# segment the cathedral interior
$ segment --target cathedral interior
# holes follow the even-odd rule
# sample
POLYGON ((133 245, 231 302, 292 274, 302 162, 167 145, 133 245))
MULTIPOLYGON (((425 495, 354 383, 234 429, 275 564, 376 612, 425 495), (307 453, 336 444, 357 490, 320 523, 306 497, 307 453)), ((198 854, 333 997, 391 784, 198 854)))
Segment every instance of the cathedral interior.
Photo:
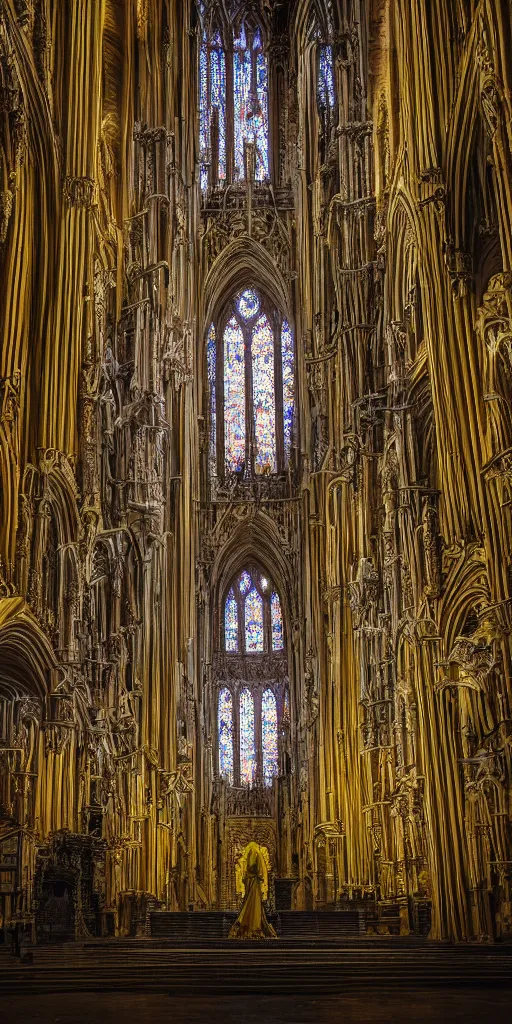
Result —
POLYGON ((512 933, 512 15, 506 0, 0 0, 0 935, 28 947, 93 938, 119 940, 209 927, 224 938, 243 901, 242 858, 249 844, 258 844, 268 866, 265 910, 277 930, 352 928, 390 944, 411 935, 430 943, 507 943, 512 933))

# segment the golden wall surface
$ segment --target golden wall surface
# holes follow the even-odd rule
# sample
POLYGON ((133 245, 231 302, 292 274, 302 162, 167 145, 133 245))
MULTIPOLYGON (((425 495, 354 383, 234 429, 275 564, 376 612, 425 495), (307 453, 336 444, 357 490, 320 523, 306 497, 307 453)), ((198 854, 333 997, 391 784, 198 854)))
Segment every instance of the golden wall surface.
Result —
MULTIPOLYGON (((427 933, 434 938, 498 940, 512 931, 511 757, 512 499, 512 23, 508 0, 253 0, 248 4, 183 0, 0 0, 0 905, 4 926, 14 919, 40 932, 55 881, 70 895, 74 934, 145 931, 150 909, 199 910, 236 906, 236 857, 251 838, 268 847, 274 881, 288 879, 294 908, 363 907, 369 930, 427 933), (295 330, 297 413, 292 469, 285 479, 250 480, 214 489, 208 470, 208 400, 205 341, 211 318, 227 298, 246 286, 257 287, 288 315, 295 330), (291 692, 290 723, 280 741, 280 773, 270 790, 232 791, 217 775, 216 692, 228 668, 219 645, 221 603, 233 574, 254 560, 273 576, 285 614, 286 655, 276 670, 291 692), (270 66, 271 181, 199 191, 198 49, 207 19, 238 17, 244 8, 261 26, 270 66), (335 120, 322 119, 317 102, 318 41, 333 46, 337 100, 335 120)), ((229 666, 241 678, 248 666, 229 666)))

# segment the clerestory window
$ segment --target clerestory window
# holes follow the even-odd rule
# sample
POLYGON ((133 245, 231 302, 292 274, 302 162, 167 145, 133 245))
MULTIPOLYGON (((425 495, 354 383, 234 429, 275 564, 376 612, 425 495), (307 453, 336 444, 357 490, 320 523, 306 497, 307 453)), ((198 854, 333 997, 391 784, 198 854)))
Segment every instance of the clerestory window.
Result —
POLYGON ((318 67, 317 90, 317 97, 319 112, 326 124, 332 124, 334 120, 336 99, 333 54, 332 46, 321 44, 318 49, 318 67))
POLYGON ((257 290, 248 288, 237 295, 217 323, 210 326, 207 342, 208 379, 210 392, 210 468, 213 475, 235 473, 243 478, 279 473, 286 469, 290 459, 293 438, 295 397, 293 336, 289 323, 257 290))
POLYGON ((245 19, 235 26, 205 29, 200 50, 199 83, 200 111, 200 140, 201 189, 205 191, 210 187, 243 180, 247 177, 246 143, 250 143, 254 148, 254 175, 256 181, 263 182, 269 178, 268 115, 268 62, 259 25, 245 19))

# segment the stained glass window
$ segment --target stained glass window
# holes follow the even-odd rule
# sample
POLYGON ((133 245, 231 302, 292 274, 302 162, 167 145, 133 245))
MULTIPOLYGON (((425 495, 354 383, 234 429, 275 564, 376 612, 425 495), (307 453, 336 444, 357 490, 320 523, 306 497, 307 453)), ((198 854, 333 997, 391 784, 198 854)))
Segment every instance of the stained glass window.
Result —
POLYGON ((226 84, 225 57, 218 37, 215 41, 216 47, 210 51, 210 72, 211 94, 212 126, 211 130, 212 138, 212 156, 214 155, 213 150, 216 149, 217 175, 220 182, 226 179, 226 110, 225 106, 226 84))
POLYGON ((223 688, 219 693, 218 710, 218 731, 219 753, 219 771, 221 776, 232 786, 234 782, 234 749, 233 702, 231 693, 227 688, 223 688))
POLYGON ((201 187, 204 192, 210 184, 224 183, 227 179, 227 143, 226 126, 228 117, 226 79, 232 76, 233 90, 229 100, 234 130, 234 145, 233 160, 235 180, 243 180, 245 176, 245 142, 253 143, 255 148, 255 176, 257 181, 267 180, 269 173, 268 142, 268 61, 264 50, 260 30, 245 26, 242 22, 236 40, 231 36, 222 40, 218 32, 204 35, 199 56, 199 95, 200 103, 199 148, 201 168, 201 187))
POLYGON ((262 735, 262 764, 264 785, 271 786, 273 777, 278 774, 278 747, 277 724, 277 712, 276 699, 272 690, 266 689, 262 696, 262 711, 261 715, 262 735))
POLYGON ((237 603, 232 588, 228 595, 225 606, 225 646, 227 651, 234 652, 238 651, 238 612, 237 603))
POLYGON ((293 337, 287 320, 282 323, 281 336, 282 373, 283 391, 283 414, 284 436, 284 452, 286 462, 290 458, 293 433, 294 403, 294 358, 293 337))
POLYGON ((209 169, 210 167, 212 183, 226 179, 226 74, 225 55, 220 36, 217 32, 211 40, 204 36, 200 51, 199 87, 200 99, 200 143, 201 187, 204 191, 209 185, 209 169))
POLYGON ((272 639, 272 649, 275 651, 283 649, 283 625, 281 608, 279 596, 276 592, 273 592, 271 598, 271 617, 272 639))
POLYGON ((274 337, 268 318, 264 315, 258 319, 252 334, 253 405, 254 415, 254 431, 256 446, 255 465, 262 472, 273 473, 276 469, 275 399, 274 378, 274 337))
POLYGON ((240 694, 240 780, 242 785, 251 786, 254 780, 256 763, 254 698, 249 689, 243 689, 240 694))
POLYGON ((226 473, 237 473, 240 479, 249 480, 256 475, 280 473, 286 469, 292 454, 295 402, 293 334, 289 324, 258 291, 248 288, 234 296, 223 328, 222 345, 216 337, 216 325, 211 325, 207 338, 207 372, 210 390, 210 450, 220 439, 217 424, 224 422, 224 452, 215 459, 211 450, 210 463, 213 475, 221 474, 223 461, 226 473))
POLYGON ((245 604, 245 644, 246 652, 262 652, 264 649, 263 626, 263 602, 255 587, 253 587, 246 597, 245 604))
POLYGON ((238 644, 239 626, 244 636, 245 653, 260 653, 264 651, 281 651, 284 647, 284 634, 282 610, 279 596, 268 576, 261 573, 256 567, 245 569, 238 575, 228 593, 224 607, 225 651, 234 653, 239 649, 238 644))
POLYGON ((318 94, 318 99, 319 109, 326 112, 329 120, 335 106, 335 89, 334 78, 333 55, 332 47, 327 45, 321 45, 319 53, 318 94))
POLYGON ((240 652, 239 633, 244 635, 242 648, 246 656, 258 658, 263 652, 270 656, 270 672, 266 677, 266 660, 260 661, 260 666, 265 672, 263 687, 260 683, 253 686, 245 681, 249 676, 242 674, 241 688, 233 697, 227 687, 222 688, 219 697, 219 761, 221 775, 234 781, 229 784, 251 786, 261 777, 268 787, 278 772, 278 726, 282 729, 289 725, 290 711, 288 686, 282 688, 270 682, 274 677, 272 657, 279 658, 284 648, 284 635, 281 602, 271 577, 254 564, 250 564, 236 575, 228 592, 223 611, 226 654, 240 652), (233 742, 235 729, 238 742, 233 742))
POLYGON ((210 157, 209 150, 210 146, 209 131, 210 120, 209 115, 208 90, 208 48, 206 38, 204 38, 200 51, 200 80, 199 84, 200 102, 200 151, 201 173, 201 189, 206 190, 208 183, 208 166, 210 157))
POLYGON ((239 470, 245 465, 245 370, 244 337, 240 326, 233 316, 224 330, 224 409, 225 431, 225 451, 226 469, 231 470, 239 470))
POLYGON ((214 325, 212 324, 209 331, 207 342, 207 359, 208 379, 210 398, 210 419, 209 444, 210 464, 212 472, 215 473, 216 469, 216 334, 214 325))
POLYGON ((263 51, 260 32, 247 32, 243 23, 238 37, 234 42, 233 65, 234 100, 234 158, 235 178, 245 179, 244 142, 255 143, 255 181, 264 181, 268 176, 268 81, 267 58, 263 51))

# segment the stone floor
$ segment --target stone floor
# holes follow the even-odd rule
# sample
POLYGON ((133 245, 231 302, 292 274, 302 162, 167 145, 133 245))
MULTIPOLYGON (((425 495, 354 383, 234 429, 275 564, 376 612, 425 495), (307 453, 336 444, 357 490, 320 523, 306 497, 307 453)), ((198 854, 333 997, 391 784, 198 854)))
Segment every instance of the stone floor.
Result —
POLYGON ((215 1024, 308 1024, 406 1024, 429 1022, 446 1022, 450 1024, 499 1024, 510 1019, 511 991, 471 987, 449 989, 445 988, 404 990, 393 993, 370 990, 365 994, 317 998, 296 996, 240 997, 235 996, 211 997, 147 995, 130 993, 79 993, 7 996, 0 999, 0 1024, 124 1024, 215 1024))

